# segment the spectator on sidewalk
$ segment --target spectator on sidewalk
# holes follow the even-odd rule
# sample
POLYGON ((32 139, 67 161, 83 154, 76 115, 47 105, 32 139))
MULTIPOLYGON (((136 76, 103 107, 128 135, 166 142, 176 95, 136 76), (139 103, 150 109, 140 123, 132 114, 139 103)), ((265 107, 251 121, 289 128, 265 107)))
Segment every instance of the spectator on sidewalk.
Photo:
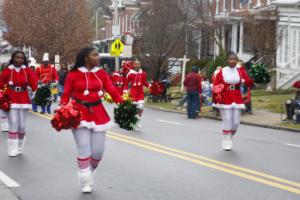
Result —
POLYGON ((201 85, 202 80, 201 76, 198 74, 199 70, 197 66, 193 66, 192 68, 192 72, 187 75, 184 81, 184 85, 186 89, 187 97, 187 110, 188 118, 191 119, 196 119, 197 117, 197 113, 200 107, 200 98, 202 90, 202 83, 201 85))
POLYGON ((58 72, 59 80, 58 84, 59 92, 60 96, 61 96, 64 90, 64 88, 65 80, 69 71, 67 65, 63 64, 62 63, 60 70, 58 72))

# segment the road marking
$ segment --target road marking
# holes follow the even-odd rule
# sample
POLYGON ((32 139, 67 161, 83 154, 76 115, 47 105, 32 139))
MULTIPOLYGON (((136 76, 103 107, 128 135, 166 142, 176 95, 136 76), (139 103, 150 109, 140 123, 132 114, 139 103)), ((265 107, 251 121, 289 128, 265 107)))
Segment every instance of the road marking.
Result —
POLYGON ((292 144, 286 143, 283 145, 294 147, 300 148, 300 145, 292 144))
POLYGON ((151 142, 136 138, 116 133, 115 133, 111 131, 107 131, 107 133, 108 133, 115 136, 122 137, 126 139, 129 139, 134 141, 152 146, 159 148, 176 153, 183 154, 181 155, 187 156, 198 159, 215 164, 230 168, 254 175, 269 179, 275 181, 294 186, 300 188, 300 183, 295 182, 284 179, 267 174, 253 170, 241 167, 235 165, 220 161, 212 159, 199 155, 187 152, 177 149, 176 149, 161 145, 151 142))
POLYGON ((165 123, 175 125, 182 125, 180 123, 176 122, 169 121, 165 120, 157 119, 155 120, 162 123, 165 123))
POLYGON ((300 195, 300 189, 288 186, 275 182, 270 181, 265 179, 256 177, 251 175, 220 166, 195 159, 185 156, 178 154, 177 154, 170 152, 157 148, 146 145, 141 144, 133 141, 121 138, 116 136, 108 135, 108 137, 117 140, 137 146, 148 150, 157 152, 184 160, 203 166, 213 169, 231 174, 240 177, 256 182, 257 182, 274 187, 294 193, 300 195))
MULTIPOLYGON (((172 148, 144 140, 116 133, 111 131, 107 131, 107 136, 112 139, 124 142, 130 144, 152 151, 171 156, 203 166, 220 171, 230 174, 253 181, 291 192, 295 193, 300 195, 300 183, 295 182, 274 176, 253 170, 241 167, 224 162, 212 159, 199 155, 172 148)), ((51 117, 39 114, 40 113, 33 113, 44 118, 51 119, 51 117)))
POLYGON ((15 187, 19 187, 20 185, 8 176, 1 171, 0 172, 0 179, 6 186, 10 188, 15 187))

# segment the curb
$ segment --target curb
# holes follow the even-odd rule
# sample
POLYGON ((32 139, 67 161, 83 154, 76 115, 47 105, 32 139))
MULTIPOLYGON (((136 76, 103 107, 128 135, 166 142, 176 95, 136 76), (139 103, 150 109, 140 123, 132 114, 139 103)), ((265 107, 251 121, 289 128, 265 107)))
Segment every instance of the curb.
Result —
MULTIPOLYGON (((277 130, 290 131, 288 132, 300 133, 300 131, 299 129, 289 128, 281 126, 267 125, 258 124, 249 122, 241 121, 241 124, 245 125, 258 127, 265 128, 273 129, 277 130)), ((165 112, 174 113, 183 114, 185 115, 186 113, 184 112, 173 110, 168 109, 154 106, 148 105, 145 104, 145 107, 151 109, 165 112)), ((222 121, 221 120, 221 118, 216 117, 207 115, 200 114, 199 116, 203 118, 214 120, 222 121)))

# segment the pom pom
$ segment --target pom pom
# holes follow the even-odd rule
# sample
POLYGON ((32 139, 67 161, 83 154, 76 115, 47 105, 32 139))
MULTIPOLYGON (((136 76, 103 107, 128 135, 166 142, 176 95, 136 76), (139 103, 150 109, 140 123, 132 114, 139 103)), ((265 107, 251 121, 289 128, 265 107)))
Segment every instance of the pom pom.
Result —
POLYGON ((84 92, 84 96, 88 96, 89 94, 89 90, 85 90, 84 92))
POLYGON ((111 96, 107 93, 105 93, 104 96, 104 100, 109 103, 113 103, 114 102, 111 96))
POLYGON ((35 96, 33 100, 33 101, 36 105, 43 106, 47 105, 50 101, 51 99, 51 91, 49 87, 45 86, 41 86, 36 92, 35 96))
POLYGON ((125 92, 122 96, 122 99, 125 101, 131 101, 131 98, 129 94, 125 92))
POLYGON ((134 130, 137 125, 138 119, 138 115, 139 111, 137 107, 137 105, 133 104, 134 103, 130 100, 127 100, 122 103, 123 104, 118 105, 118 107, 114 109, 114 117, 115 121, 119 126, 121 128, 127 130, 134 130))
POLYGON ((161 95, 164 90, 164 86, 163 84, 156 81, 154 81, 151 85, 149 89, 150 89, 149 91, 151 95, 156 96, 161 95))
POLYGON ((104 93, 101 89, 98 93, 98 96, 101 97, 102 97, 104 93))
POLYGON ((217 103, 222 103, 223 101, 223 95, 222 93, 224 89, 224 85, 222 84, 217 85, 213 86, 212 90, 213 102, 219 104, 217 103))
POLYGON ((9 112, 10 110, 11 102, 12 104, 10 96, 6 93, 2 91, 0 93, 0 109, 4 111, 5 112, 9 112))
POLYGON ((52 127, 58 131, 60 131, 64 129, 78 128, 79 124, 80 126, 81 115, 80 111, 71 103, 67 104, 67 105, 60 108, 56 110, 52 120, 51 121, 52 127))
POLYGON ((9 81, 9 85, 13 85, 13 81, 9 81))

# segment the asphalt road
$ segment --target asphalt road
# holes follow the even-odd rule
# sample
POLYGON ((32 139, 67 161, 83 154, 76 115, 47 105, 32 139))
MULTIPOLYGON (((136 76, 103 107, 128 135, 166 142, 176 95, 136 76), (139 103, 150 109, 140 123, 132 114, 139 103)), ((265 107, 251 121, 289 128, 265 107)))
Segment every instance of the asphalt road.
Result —
MULTIPOLYGON (((129 132, 115 128, 109 131, 105 155, 96 175, 96 183, 93 193, 85 195, 81 194, 76 175, 76 155, 74 142, 69 130, 58 134, 52 129, 48 118, 30 114, 28 118, 27 128, 28 136, 24 155, 17 158, 7 158, 6 134, 0 134, 0 170, 21 185, 10 189, 22 200, 88 200, 92 199, 111 200, 131 199, 136 200, 239 200, 296 200, 300 199, 300 134, 290 132, 260 128, 242 125, 234 142, 233 152, 222 152, 221 145, 220 122, 206 119, 192 120, 187 120, 184 115, 157 111, 146 109, 144 114, 142 130, 137 132, 129 132)), ((112 106, 108 106, 110 111, 112 106)))

